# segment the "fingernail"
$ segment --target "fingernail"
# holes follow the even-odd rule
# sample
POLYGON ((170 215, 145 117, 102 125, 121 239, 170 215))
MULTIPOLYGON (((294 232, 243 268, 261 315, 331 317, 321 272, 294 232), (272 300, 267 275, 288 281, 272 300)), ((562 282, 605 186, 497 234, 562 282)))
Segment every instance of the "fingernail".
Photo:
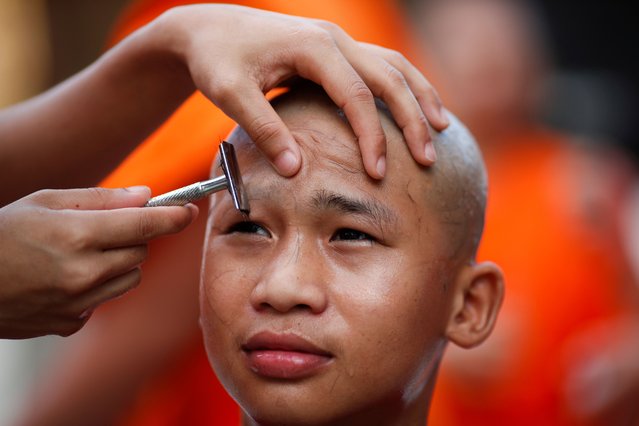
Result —
POLYGON ((296 173, 299 167, 297 157, 289 150, 285 150, 277 156, 274 162, 275 166, 281 175, 286 176, 290 176, 296 173))
POLYGON ((125 191, 129 192, 138 193, 142 193, 146 195, 150 195, 151 191, 149 187, 144 185, 141 185, 137 186, 133 186, 124 188, 125 191))
POLYGON ((386 160, 384 155, 383 155, 381 156, 380 156, 377 162, 376 169, 380 177, 384 177, 386 169, 386 160))
POLYGON ((436 151, 433 142, 427 142, 424 149, 425 156, 429 161, 434 162, 436 161, 437 157, 436 151))

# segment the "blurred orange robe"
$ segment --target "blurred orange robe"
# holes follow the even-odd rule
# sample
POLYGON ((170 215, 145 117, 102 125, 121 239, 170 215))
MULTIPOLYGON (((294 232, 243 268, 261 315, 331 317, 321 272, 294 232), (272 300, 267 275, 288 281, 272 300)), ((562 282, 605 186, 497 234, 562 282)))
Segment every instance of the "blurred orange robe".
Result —
POLYGON ((485 231, 478 257, 496 262, 502 267, 506 281, 505 299, 495 331, 489 338, 501 340, 502 354, 482 365, 482 359, 468 356, 466 361, 477 360, 474 370, 486 375, 472 381, 452 367, 464 369, 459 363, 448 363, 445 355, 431 406, 431 420, 433 425, 531 425, 580 425, 589 424, 570 417, 563 394, 569 368, 576 360, 569 346, 573 338, 593 325, 629 311, 624 301, 629 300, 630 278, 618 239, 613 236, 618 233, 615 210, 590 198, 588 184, 581 179, 588 174, 581 168, 587 165, 582 149, 571 144, 566 136, 536 128, 528 128, 517 134, 508 135, 486 159, 489 177, 489 192, 485 231))

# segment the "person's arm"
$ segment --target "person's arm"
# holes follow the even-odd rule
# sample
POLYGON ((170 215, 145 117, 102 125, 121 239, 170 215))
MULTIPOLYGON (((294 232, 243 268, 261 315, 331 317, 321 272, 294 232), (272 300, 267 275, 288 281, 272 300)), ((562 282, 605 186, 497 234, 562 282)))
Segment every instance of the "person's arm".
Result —
POLYGON ((293 175, 300 167, 300 153, 291 135, 264 97, 264 93, 296 75, 318 82, 343 109, 358 136, 366 169, 372 177, 380 178, 384 173, 385 140, 372 96, 379 96, 389 105, 397 122, 402 126, 415 159, 425 165, 432 162, 426 117, 437 129, 446 126, 437 95, 423 76, 397 52, 353 41, 342 29, 330 23, 223 4, 176 7, 131 35, 83 71, 42 95, 0 112, 0 207, 0 297, 0 338, 25 338, 51 333, 69 335, 81 328, 96 305, 125 293, 140 281, 139 265, 146 258, 146 243, 157 237, 182 230, 196 214, 191 208, 140 209, 150 195, 148 189, 134 191, 118 190, 65 190, 30 193, 43 188, 63 188, 95 185, 197 88, 243 127, 282 175, 293 175))
POLYGON ((429 139, 426 117, 438 130, 446 126, 437 95, 425 78, 398 53, 356 42, 337 26, 324 22, 236 6, 220 5, 198 5, 175 8, 125 39, 82 72, 39 96, 0 112, 0 181, 4 182, 0 202, 4 204, 41 188, 93 186, 111 170, 141 141, 157 127, 197 88, 244 128, 284 176, 296 173, 300 166, 299 152, 291 135, 262 94, 295 75, 318 82, 343 109, 359 139, 366 168, 372 177, 380 178, 385 168, 379 160, 385 151, 385 141, 373 101, 373 94, 382 98, 390 107, 395 118, 404 130, 414 156, 420 163, 431 164, 424 147, 429 139))

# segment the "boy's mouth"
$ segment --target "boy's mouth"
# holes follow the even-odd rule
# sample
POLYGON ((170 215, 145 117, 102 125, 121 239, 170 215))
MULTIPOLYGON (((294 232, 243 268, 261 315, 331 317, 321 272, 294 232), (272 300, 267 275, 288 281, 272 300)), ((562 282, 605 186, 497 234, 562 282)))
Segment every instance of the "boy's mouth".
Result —
POLYGON ((248 339, 246 343, 241 346, 249 369, 258 375, 263 377, 277 379, 301 379, 317 373, 332 361, 334 357, 331 353, 321 349, 309 341, 297 335, 288 333, 284 334, 269 332, 259 332, 248 339))

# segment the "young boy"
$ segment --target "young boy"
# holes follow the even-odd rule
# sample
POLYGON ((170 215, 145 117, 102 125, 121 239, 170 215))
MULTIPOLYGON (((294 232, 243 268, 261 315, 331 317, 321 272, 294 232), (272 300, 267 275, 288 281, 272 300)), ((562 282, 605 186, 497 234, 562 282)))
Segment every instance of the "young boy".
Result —
POLYGON ((224 387, 243 409, 244 424, 362 424, 423 425, 426 421, 439 363, 448 340, 462 347, 476 346, 491 332, 503 294, 501 271, 492 263, 476 263, 473 258, 482 233, 487 181, 480 153, 468 131, 454 118, 450 128, 437 136, 438 162, 428 169, 412 159, 401 132, 383 105, 378 106, 388 141, 387 176, 380 182, 367 177, 358 153, 356 139, 343 114, 318 87, 296 88, 274 101, 274 106, 301 146, 304 167, 293 179, 280 177, 239 127, 228 139, 235 145, 251 207, 249 218, 235 210, 229 196, 215 195, 208 222, 200 295, 202 328, 210 362, 224 387))

